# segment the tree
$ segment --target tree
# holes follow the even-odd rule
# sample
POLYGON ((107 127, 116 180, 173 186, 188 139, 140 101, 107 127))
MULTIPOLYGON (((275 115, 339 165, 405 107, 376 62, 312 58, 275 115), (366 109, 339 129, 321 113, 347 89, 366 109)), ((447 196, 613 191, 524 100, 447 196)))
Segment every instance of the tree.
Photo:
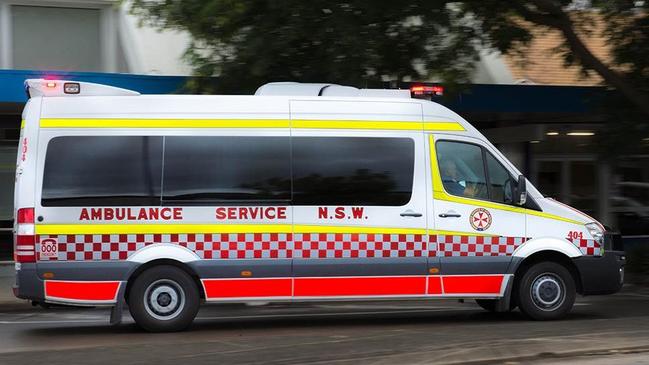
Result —
POLYGON ((585 73, 594 72, 604 80, 605 84, 615 89, 632 105, 645 115, 649 117, 649 17, 647 11, 648 2, 642 2, 627 0, 596 0, 576 8, 573 0, 519 0, 511 1, 484 0, 462 2, 462 13, 474 16, 477 21, 476 25, 482 32, 475 32, 481 35, 484 42, 504 53, 510 52, 531 39, 530 27, 520 20, 560 32, 563 38, 564 57, 567 65, 579 65, 585 73), (587 37, 595 29, 594 25, 596 21, 605 21, 605 34, 610 41, 611 50, 613 58, 610 64, 599 58, 584 44, 583 37, 587 37), (508 34, 513 28, 516 33, 508 34))
POLYGON ((607 120, 598 136, 598 150, 602 160, 612 159, 630 153, 645 152, 642 147, 649 134, 649 62, 649 1, 611 0, 576 1, 572 0, 515 0, 509 1, 481 0, 463 2, 461 6, 462 14, 473 16, 480 31, 474 32, 481 37, 483 43, 504 53, 520 51, 523 46, 531 40, 530 24, 561 32, 564 41, 561 48, 566 65, 580 66, 584 74, 595 73, 601 77, 606 85, 618 91, 610 94, 599 106, 598 111, 607 116, 607 120), (601 28, 596 22, 603 22, 605 36, 609 41, 611 58, 608 63, 594 55, 583 42, 584 38, 601 28))
POLYGON ((454 19, 458 12, 451 11, 443 0, 426 0, 402 2, 387 0, 366 1, 236 0, 134 0, 132 11, 155 25, 189 31, 193 39, 186 55, 195 67, 198 76, 220 76, 215 92, 251 92, 262 84, 271 81, 329 82, 362 86, 381 79, 398 80, 435 78, 441 80, 466 80, 477 55, 471 40, 475 38, 474 28, 454 19))
MULTIPOLYGON (((447 82, 466 82, 474 68, 480 49, 495 49, 503 53, 514 52, 531 40, 530 24, 560 31, 563 36, 566 63, 580 65, 584 71, 598 73, 607 85, 618 90, 627 102, 645 116, 649 116, 649 18, 646 11, 649 1, 615 0, 595 0, 586 3, 585 9, 574 9, 573 0, 469 0, 465 1, 421 0, 398 2, 387 0, 307 1, 291 0, 134 0, 132 11, 156 26, 186 30, 194 38, 186 54, 195 67, 197 76, 220 76, 215 92, 250 92, 263 83, 271 81, 331 82, 363 86, 381 80, 401 81, 431 79, 447 82), (585 46, 581 37, 588 35, 594 10, 601 15, 606 24, 607 37, 611 40, 613 61, 610 65, 598 58, 585 46)), ((197 84, 197 88, 210 88, 211 84, 197 84)))

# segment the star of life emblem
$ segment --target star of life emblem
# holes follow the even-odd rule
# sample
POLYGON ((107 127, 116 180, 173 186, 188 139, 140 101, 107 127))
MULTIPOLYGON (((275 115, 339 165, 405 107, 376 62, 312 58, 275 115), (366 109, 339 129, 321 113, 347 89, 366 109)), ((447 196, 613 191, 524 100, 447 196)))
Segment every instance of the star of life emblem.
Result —
POLYGON ((472 228, 478 231, 484 231, 489 228, 492 222, 492 217, 488 210, 481 208, 476 208, 470 215, 469 220, 472 228))

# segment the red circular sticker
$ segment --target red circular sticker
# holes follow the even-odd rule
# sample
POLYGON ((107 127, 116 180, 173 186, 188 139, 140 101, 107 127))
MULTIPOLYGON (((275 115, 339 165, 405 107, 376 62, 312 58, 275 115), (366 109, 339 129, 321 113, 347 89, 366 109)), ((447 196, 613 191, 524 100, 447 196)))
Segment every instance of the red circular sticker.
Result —
POLYGON ((492 217, 490 213, 486 209, 482 208, 476 208, 470 215, 469 220, 471 225, 475 230, 479 231, 483 231, 489 228, 492 222, 492 217))

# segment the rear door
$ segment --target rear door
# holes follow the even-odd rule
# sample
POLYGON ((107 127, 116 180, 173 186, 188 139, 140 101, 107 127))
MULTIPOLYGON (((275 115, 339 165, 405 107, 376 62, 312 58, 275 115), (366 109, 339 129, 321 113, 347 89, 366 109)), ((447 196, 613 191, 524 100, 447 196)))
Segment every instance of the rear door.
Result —
POLYGON ((330 101, 291 101, 294 232, 293 268, 294 280, 294 296, 298 298, 327 297, 371 297, 424 295, 426 281, 426 208, 425 155, 423 133, 415 128, 421 124, 421 110, 419 104, 330 101))
POLYGON ((492 296, 501 294, 509 277, 505 275, 510 262, 513 251, 524 242, 526 235, 526 215, 524 209, 513 205, 510 187, 514 181, 514 176, 491 148, 480 144, 479 140, 462 136, 430 135, 428 140, 431 153, 431 167, 434 202, 434 229, 430 239, 436 242, 436 255, 440 258, 444 295, 478 295, 492 296))

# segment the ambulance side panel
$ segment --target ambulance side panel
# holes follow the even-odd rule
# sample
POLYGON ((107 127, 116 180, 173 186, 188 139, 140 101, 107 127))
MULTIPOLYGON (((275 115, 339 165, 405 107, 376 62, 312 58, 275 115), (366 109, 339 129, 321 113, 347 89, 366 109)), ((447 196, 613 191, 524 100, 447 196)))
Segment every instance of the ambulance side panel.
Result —
MULTIPOLYGON (((54 243, 58 250, 52 255, 39 257, 39 273, 53 276, 55 280, 48 280, 54 295, 48 295, 46 286, 46 300, 53 302, 108 304, 115 303, 116 295, 111 290, 118 291, 140 266, 154 263, 159 260, 171 260, 185 264, 187 269, 199 278, 208 300, 230 299, 246 292, 252 297, 258 296, 278 299, 291 297, 290 277, 291 263, 286 246, 291 234, 292 209, 288 204, 251 201, 232 202, 195 199, 191 196, 163 200, 156 204, 100 203, 63 203, 43 204, 45 158, 39 161, 36 181, 36 216, 43 219, 36 225, 40 235, 40 245, 54 243), (255 293, 232 286, 246 273, 255 277, 243 285, 260 286, 259 281, 268 278, 285 278, 272 289, 255 293), (258 210, 273 211, 262 217, 258 210), (247 215, 239 215, 240 210, 246 210, 247 215), (249 212, 256 212, 254 219, 249 212)), ((46 156, 50 145, 71 156, 76 152, 70 145, 91 138, 87 145, 97 147, 93 150, 77 150, 80 155, 69 166, 78 166, 91 163, 99 165, 98 174, 119 176, 120 167, 103 163, 111 154, 110 144, 118 144, 127 139, 145 139, 156 155, 147 157, 146 161, 167 161, 169 166, 209 166, 208 156, 195 157, 201 150, 193 145, 209 144, 210 139, 219 138, 232 141, 238 138, 279 138, 284 141, 287 158, 289 153, 288 103, 267 98, 261 103, 252 103, 253 97, 181 97, 165 98, 140 96, 136 97, 87 97, 82 101, 63 98, 49 99, 41 123, 48 125, 82 122, 87 128, 43 127, 39 155, 46 156), (286 121, 286 128, 262 128, 268 120, 286 121), (170 128, 148 128, 147 123, 162 119, 169 123, 170 128), (256 128, 231 128, 232 120, 240 120, 256 128), (207 123, 215 127, 181 128, 192 121, 196 124, 207 123), (101 123, 117 121, 119 128, 105 127, 101 123), (142 113, 142 105, 148 105, 152 113, 142 113)), ((196 182, 216 173, 205 168, 191 171, 196 182)), ((163 177, 161 167, 154 167, 160 176, 157 180, 161 185, 172 172, 169 168, 163 177)), ((165 188, 154 183, 156 190, 163 194, 165 188)), ((138 149, 127 152, 137 155, 138 149)))
POLYGON ((394 102, 303 100, 290 100, 293 144, 294 204, 294 299, 339 297, 420 296, 433 293, 426 291, 427 260, 425 152, 422 130, 394 130, 374 129, 374 121, 378 124, 388 122, 422 122, 421 104, 414 102, 394 102), (317 198, 307 196, 307 204, 300 197, 301 183, 310 167, 333 176, 347 173, 346 178, 364 181, 359 191, 341 200, 333 196, 319 203, 317 198), (390 196, 387 185, 391 184, 408 191, 408 197, 381 203, 381 197, 390 196), (339 171, 357 159, 374 162, 373 169, 366 171, 339 171), (328 127, 340 123, 340 128, 317 128, 318 121, 327 121, 328 127), (305 156, 301 154, 302 149, 322 152, 317 156, 305 156), (364 124, 358 129, 347 127, 356 122, 364 124), (307 160, 318 167, 306 166, 307 160), (300 128, 311 124, 315 128, 300 128), (409 171, 401 176, 398 171, 409 171), (366 196, 369 191, 374 197, 366 196))

